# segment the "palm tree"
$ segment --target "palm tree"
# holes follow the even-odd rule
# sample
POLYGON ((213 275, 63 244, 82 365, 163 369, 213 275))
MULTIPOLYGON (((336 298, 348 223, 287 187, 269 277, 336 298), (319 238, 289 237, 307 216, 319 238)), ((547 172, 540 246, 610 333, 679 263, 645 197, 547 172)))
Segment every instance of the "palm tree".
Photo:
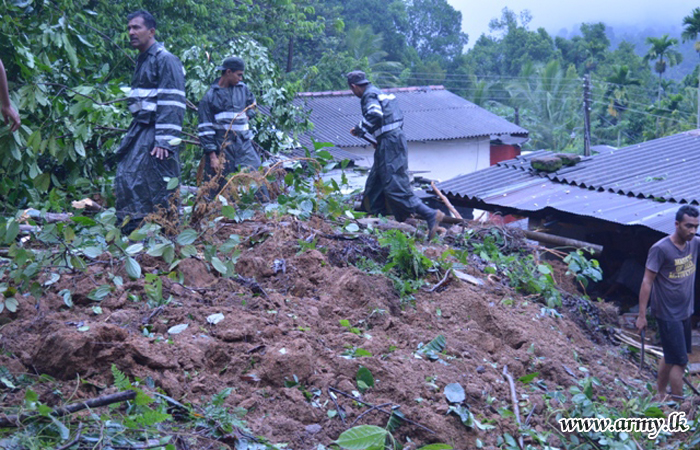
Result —
MULTIPOLYGON (((684 17, 683 22, 684 28, 681 35, 684 43, 691 40, 697 39, 700 34, 700 8, 695 8, 689 16, 684 17)), ((694 45, 695 50, 700 53, 700 41, 696 41, 694 45)))
MULTIPOLYGON (((638 86, 641 84, 639 79, 630 77, 629 67, 625 65, 613 67, 613 74, 605 79, 608 84, 605 97, 610 99, 610 104, 607 111, 616 119, 617 124, 622 123, 622 114, 627 108, 629 100, 627 90, 627 86, 638 86)), ((621 144, 621 127, 618 127, 618 148, 621 144)))
POLYGON ((664 34, 661 38, 647 37, 645 42, 651 46, 644 58, 645 61, 657 60, 656 61, 654 69, 659 75, 660 79, 658 100, 660 100, 661 94, 661 78, 667 67, 673 67, 682 61, 682 55, 676 50, 672 48, 678 44, 678 40, 674 38, 670 38, 668 34, 664 34))
POLYGON ((490 90, 494 83, 490 81, 483 80, 479 80, 477 76, 472 74, 470 77, 470 83, 472 87, 470 94, 466 96, 468 100, 480 107, 484 107, 489 100, 490 94, 490 90))
MULTIPOLYGON (((697 39, 700 34, 700 8, 696 8, 692 11, 692 15, 684 17, 683 22, 684 27, 681 36, 684 42, 697 39)), ((697 114, 696 127, 700 129, 700 74, 699 72, 698 89, 698 109, 697 114)), ((700 40, 696 40, 694 47, 700 56, 700 40)))
POLYGON ((376 82, 385 87, 389 87, 394 85, 399 81, 395 74, 400 72, 404 68, 400 62, 390 61, 384 61, 388 53, 382 49, 383 43, 383 37, 381 33, 375 34, 369 25, 362 25, 348 30, 345 37, 345 48, 351 56, 358 60, 366 58, 376 82))
POLYGON ((574 69, 564 70, 556 59, 543 66, 537 67, 529 63, 523 65, 519 79, 508 85, 508 90, 511 97, 510 106, 518 108, 523 114, 523 126, 529 130, 535 147, 549 149, 555 151, 572 150, 575 129, 578 122, 578 107, 580 93, 576 92, 580 84, 574 69))

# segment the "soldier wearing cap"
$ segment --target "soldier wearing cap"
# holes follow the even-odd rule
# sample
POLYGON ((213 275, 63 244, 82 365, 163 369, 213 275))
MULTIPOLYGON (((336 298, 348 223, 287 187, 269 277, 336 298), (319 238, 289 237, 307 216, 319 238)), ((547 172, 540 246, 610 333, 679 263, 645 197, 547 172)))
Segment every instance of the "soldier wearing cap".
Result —
POLYGON ((204 153, 205 169, 210 178, 220 170, 225 175, 245 167, 256 169, 261 166, 261 161, 252 144, 253 135, 248 121, 255 116, 255 97, 243 81, 245 66, 243 59, 236 57, 229 57, 216 69, 221 71, 221 77, 214 82, 199 104, 199 117, 198 136, 204 153), (225 166, 221 167, 221 155, 225 157, 225 166))
POLYGON ((374 163, 367 178, 362 205, 364 210, 373 214, 392 214, 400 223, 414 213, 427 221, 429 240, 433 237, 444 214, 425 205, 411 190, 408 172, 407 142, 403 130, 403 115, 394 94, 386 94, 370 83, 363 71, 354 71, 347 74, 347 80, 352 93, 361 99, 362 120, 350 133, 359 137, 373 135, 377 142, 374 155, 374 163))
POLYGON ((130 45, 140 51, 132 79, 128 107, 132 115, 132 121, 117 152, 117 169, 114 184, 117 215, 120 220, 131 219, 124 227, 125 233, 133 230, 140 220, 160 207, 167 207, 170 192, 164 178, 177 178, 181 174, 178 150, 186 105, 184 69, 179 59, 165 49, 163 45, 155 40, 156 21, 148 11, 139 10, 127 16, 130 45))

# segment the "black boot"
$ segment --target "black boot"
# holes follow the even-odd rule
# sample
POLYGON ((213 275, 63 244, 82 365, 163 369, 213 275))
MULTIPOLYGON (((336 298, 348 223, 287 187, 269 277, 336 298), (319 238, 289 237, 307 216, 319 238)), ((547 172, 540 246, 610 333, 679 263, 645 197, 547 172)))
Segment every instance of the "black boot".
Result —
POLYGON ((422 218, 427 221, 428 231, 428 240, 431 240, 434 236, 440 223, 444 217, 442 211, 433 209, 421 202, 416 211, 417 214, 422 218))

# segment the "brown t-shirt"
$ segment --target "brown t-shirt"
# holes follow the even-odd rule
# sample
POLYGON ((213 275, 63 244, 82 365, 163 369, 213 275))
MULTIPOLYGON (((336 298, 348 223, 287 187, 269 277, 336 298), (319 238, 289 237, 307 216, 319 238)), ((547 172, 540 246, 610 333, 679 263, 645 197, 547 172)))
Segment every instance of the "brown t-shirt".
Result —
POLYGON ((694 289, 696 268, 700 243, 700 237, 696 237, 685 245, 685 249, 681 250, 673 244, 669 236, 660 240, 652 246, 649 252, 645 268, 657 273, 651 292, 651 311, 654 316, 663 320, 684 320, 692 315, 694 303, 694 289))

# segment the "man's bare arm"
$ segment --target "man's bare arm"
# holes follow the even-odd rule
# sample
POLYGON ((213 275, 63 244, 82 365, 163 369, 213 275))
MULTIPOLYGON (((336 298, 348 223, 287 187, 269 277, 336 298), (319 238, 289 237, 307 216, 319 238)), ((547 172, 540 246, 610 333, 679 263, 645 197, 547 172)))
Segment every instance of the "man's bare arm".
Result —
POLYGON ((636 324, 637 328, 640 332, 647 326, 647 322, 646 315, 652 287, 654 281, 657 275, 657 273, 645 267, 645 273, 640 290, 639 299, 639 313, 636 324))
POLYGON ((10 102, 7 79, 5 69, 1 59, 0 60, 0 102, 2 115, 6 123, 10 125, 11 132, 15 132, 21 126, 21 120, 19 114, 12 107, 10 102))

